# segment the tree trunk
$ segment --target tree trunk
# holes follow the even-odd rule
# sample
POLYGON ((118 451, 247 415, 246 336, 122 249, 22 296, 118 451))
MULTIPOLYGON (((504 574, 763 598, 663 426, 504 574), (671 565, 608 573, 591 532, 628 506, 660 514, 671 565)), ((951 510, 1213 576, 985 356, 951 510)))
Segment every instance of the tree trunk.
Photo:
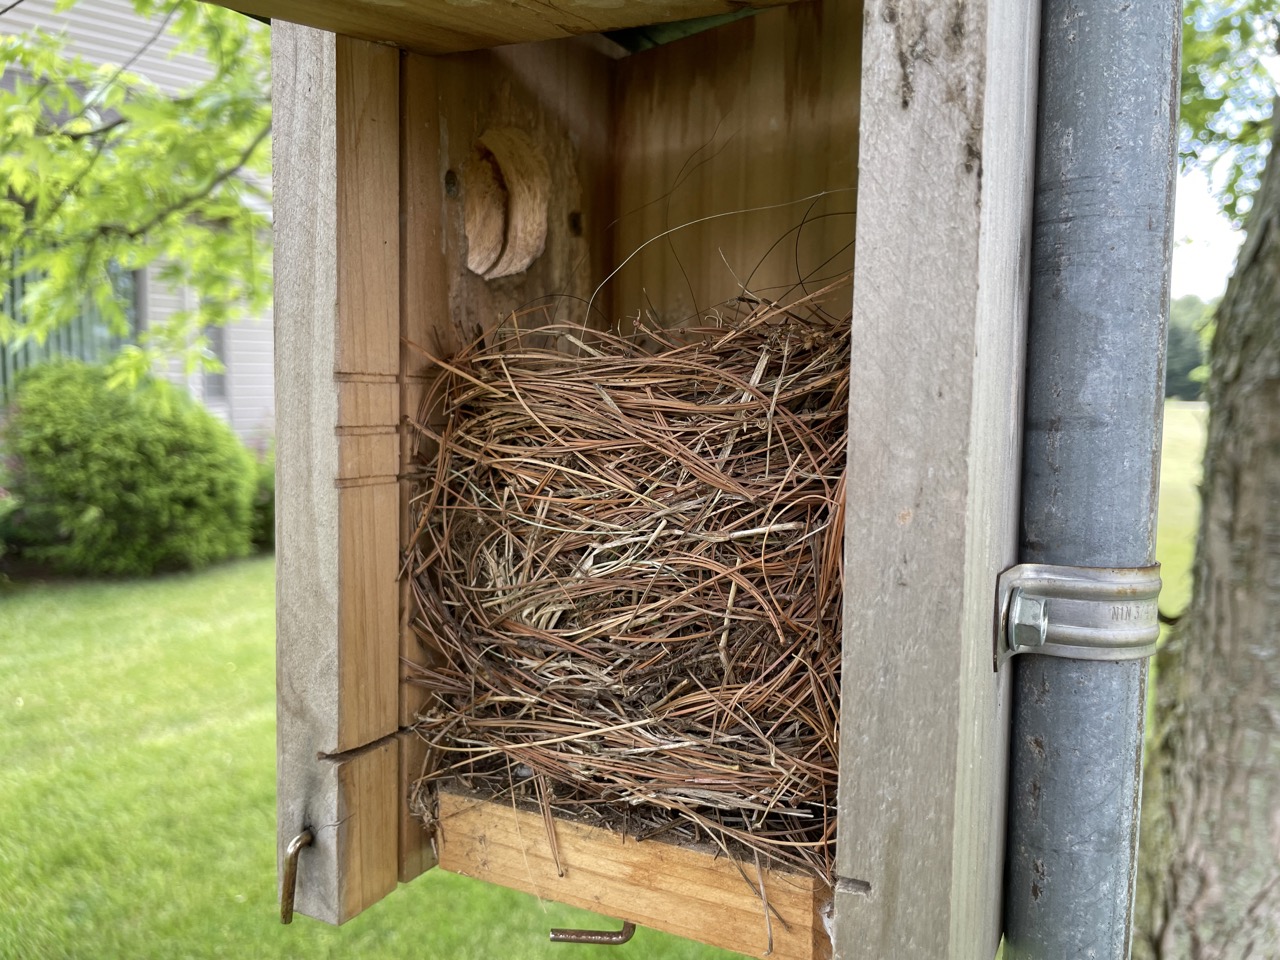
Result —
POLYGON ((1275 155, 1264 173, 1237 266, 1218 311, 1208 390, 1210 411, 1192 604, 1156 661, 1158 700, 1146 778, 1135 957, 1145 960, 1280 959, 1280 322, 1280 155, 1275 155))

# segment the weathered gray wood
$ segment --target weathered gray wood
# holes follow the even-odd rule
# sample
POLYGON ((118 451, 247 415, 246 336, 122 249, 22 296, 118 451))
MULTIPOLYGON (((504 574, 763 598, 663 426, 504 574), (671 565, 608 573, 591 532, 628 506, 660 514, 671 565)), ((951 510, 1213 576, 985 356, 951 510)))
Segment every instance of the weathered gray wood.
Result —
MULTIPOLYGON (((277 238, 274 270, 277 398, 277 678, 278 817, 280 857, 292 831, 336 819, 336 792, 329 771, 316 769, 315 756, 334 742, 321 731, 337 729, 336 603, 338 586, 336 470, 339 455, 332 427, 337 417, 337 386, 332 382, 334 336, 315 337, 315 326, 333 322, 336 305, 336 156, 334 127, 312 123, 313 117, 334 102, 334 44, 312 32, 282 26, 273 33, 273 154, 275 163, 274 212, 277 223, 305 225, 314 238, 305 258, 286 235, 277 238)), ((301 859, 300 906, 306 914, 313 901, 337 907, 336 851, 321 841, 301 859)))
POLYGON ((993 673, 991 662, 994 576, 1015 557, 1021 397, 1038 25, 1034 4, 997 0, 943 6, 918 0, 870 0, 865 23, 854 310, 857 367, 852 386, 842 721, 835 948, 844 958, 909 956, 966 960, 992 956, 998 947, 1007 735, 1007 678, 993 673))
POLYGON ((386 260, 398 265, 395 87, 398 53, 282 23, 273 32, 276 256, 277 492, 277 584, 278 812, 280 855, 292 836, 309 826, 317 837, 298 862, 297 912, 340 923, 393 888, 396 882, 398 751, 392 737, 396 726, 397 647, 396 400, 398 308, 383 309, 364 287, 390 282, 392 305, 397 302, 398 275, 383 276, 384 258, 366 266, 360 251, 390 236, 396 243, 386 260), (390 100, 391 164, 379 164, 370 136, 353 145, 354 133, 377 121, 380 102, 390 100), (359 324, 372 328, 365 338, 341 335, 359 324), (389 229, 375 220, 380 209, 393 211, 389 229), (379 89, 389 69, 391 91, 379 89), (341 243, 343 233, 363 243, 341 243))

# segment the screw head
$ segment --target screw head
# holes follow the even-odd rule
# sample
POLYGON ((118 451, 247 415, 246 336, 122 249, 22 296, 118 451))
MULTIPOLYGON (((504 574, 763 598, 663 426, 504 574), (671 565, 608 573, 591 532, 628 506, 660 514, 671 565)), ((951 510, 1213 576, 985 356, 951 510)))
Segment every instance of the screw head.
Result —
POLYGON ((1043 646, 1047 637, 1048 625, 1045 600, 1027 595, 1020 589, 1015 589, 1011 595, 1009 614, 1009 646, 1013 650, 1043 646))

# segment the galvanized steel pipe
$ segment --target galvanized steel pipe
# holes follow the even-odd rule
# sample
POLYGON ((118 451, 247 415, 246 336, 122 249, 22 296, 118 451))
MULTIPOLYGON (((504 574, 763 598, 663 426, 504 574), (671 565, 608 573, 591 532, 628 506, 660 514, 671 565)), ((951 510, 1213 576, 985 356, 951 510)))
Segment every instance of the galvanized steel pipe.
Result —
MULTIPOLYGON (((1040 97, 1027 357, 1021 560, 1086 567, 1141 567, 1154 560, 1178 103, 1179 0, 1044 0, 1042 10, 1040 97)), ((1129 956, 1137 851, 1147 663, 1058 659, 1029 653, 1015 658, 1005 902, 1006 957, 1010 960, 1124 960, 1129 956)))

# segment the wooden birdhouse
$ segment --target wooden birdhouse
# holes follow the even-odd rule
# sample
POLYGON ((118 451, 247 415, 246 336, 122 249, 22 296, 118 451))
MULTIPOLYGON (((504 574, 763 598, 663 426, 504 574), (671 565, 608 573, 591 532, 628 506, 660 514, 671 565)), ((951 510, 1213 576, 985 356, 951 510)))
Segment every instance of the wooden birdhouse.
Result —
POLYGON ((1012 0, 936 3, 901 0, 812 0, 775 4, 695 0, 535 3, 524 0, 234 0, 228 5, 272 19, 278 432, 279 855, 305 827, 315 838, 297 857, 296 909, 341 924, 430 868, 452 870, 753 955, 766 951, 761 886, 772 911, 773 957, 993 957, 998 945, 1007 739, 1005 674, 992 671, 993 579, 1015 559, 1018 432, 1036 72, 1036 6, 1012 0), (442 789, 434 837, 409 806, 427 750, 412 728, 432 691, 406 681, 431 654, 423 644, 405 560, 414 531, 413 428, 443 366, 499 321, 556 297, 568 322, 671 322, 755 290, 852 274, 852 328, 845 520, 839 778, 833 882, 766 866, 746 873, 719 851, 622 839, 601 826, 546 819, 527 807, 442 789))

